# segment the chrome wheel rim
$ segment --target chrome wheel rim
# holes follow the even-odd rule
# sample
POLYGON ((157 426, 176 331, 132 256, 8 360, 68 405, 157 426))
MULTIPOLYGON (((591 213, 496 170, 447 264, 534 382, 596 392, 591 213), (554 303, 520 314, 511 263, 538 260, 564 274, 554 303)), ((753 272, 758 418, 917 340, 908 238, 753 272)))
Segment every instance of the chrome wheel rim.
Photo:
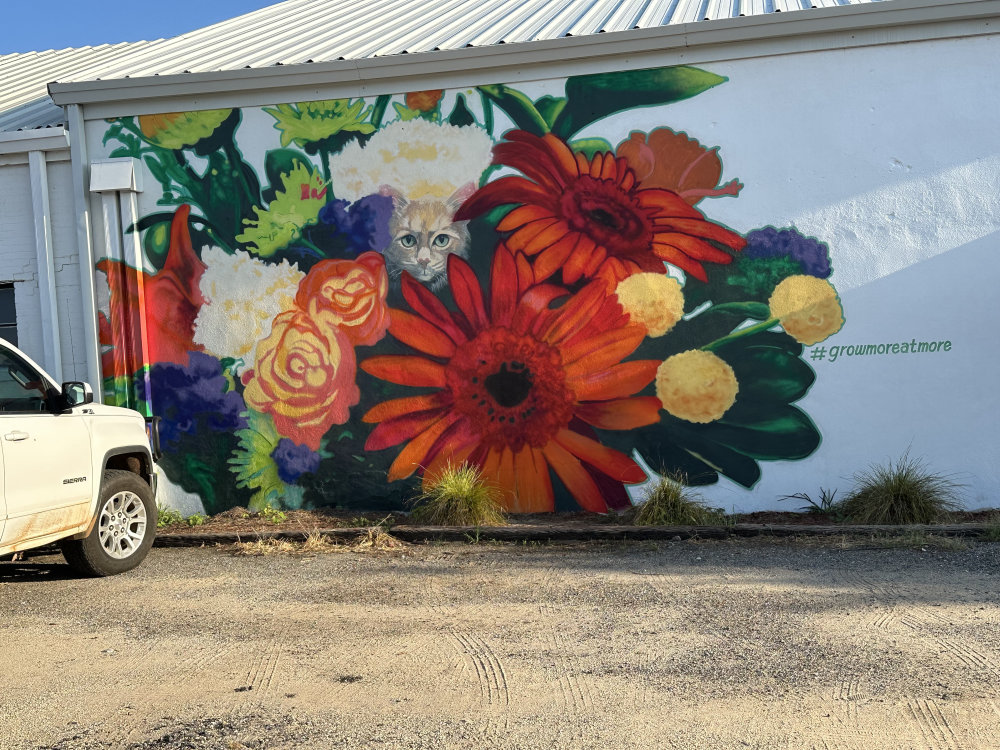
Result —
POLYGON ((102 507, 99 519, 99 536, 102 547, 114 559, 126 559, 137 551, 145 536, 147 521, 146 509, 140 496, 128 491, 122 491, 109 498, 102 507))

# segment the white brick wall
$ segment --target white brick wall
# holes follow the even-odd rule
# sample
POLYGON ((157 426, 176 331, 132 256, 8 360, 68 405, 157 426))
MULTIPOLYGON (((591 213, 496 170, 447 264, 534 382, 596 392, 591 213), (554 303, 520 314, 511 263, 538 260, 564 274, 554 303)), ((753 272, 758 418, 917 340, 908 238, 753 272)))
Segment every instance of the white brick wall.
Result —
POLYGON ((77 249, 76 220, 72 187, 70 162, 50 163, 48 175, 53 242, 53 253, 56 270, 56 291, 61 338, 61 351, 64 379, 87 380, 86 349, 84 345, 84 329, 82 321, 82 303, 80 283, 79 259, 77 249))
MULTIPOLYGON (((0 282, 14 282, 19 347, 35 360, 46 365, 41 326, 41 305, 29 166, 25 164, 0 164, 0 282)), ((64 379, 84 379, 86 375, 85 351, 82 345, 81 301, 70 166, 68 161, 48 161, 47 166, 54 260, 56 271, 56 293, 60 327, 64 379)))

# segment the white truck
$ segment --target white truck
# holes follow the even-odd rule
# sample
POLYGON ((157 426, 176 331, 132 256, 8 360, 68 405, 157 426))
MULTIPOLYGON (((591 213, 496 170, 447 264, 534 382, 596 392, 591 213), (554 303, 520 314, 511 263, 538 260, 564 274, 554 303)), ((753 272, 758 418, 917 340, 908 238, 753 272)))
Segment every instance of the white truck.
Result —
POLYGON ((20 350, 0 338, 0 555, 0 559, 15 553, 57 542, 70 566, 86 575, 105 576, 124 572, 140 565, 152 544, 157 524, 154 454, 159 449, 155 423, 133 410, 94 403, 91 387, 84 382, 57 383, 20 350))

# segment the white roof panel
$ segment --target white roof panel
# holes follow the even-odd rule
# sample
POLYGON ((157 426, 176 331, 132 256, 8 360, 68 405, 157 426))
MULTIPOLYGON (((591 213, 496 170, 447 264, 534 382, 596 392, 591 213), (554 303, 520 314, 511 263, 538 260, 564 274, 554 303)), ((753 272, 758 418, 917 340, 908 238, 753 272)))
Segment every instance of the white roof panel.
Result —
POLYGON ((285 0, 274 5, 169 39, 0 56, 0 131, 56 125, 62 123, 62 110, 50 102, 45 88, 50 81, 71 82, 265 67, 300 63, 358 59, 397 54, 549 39, 751 15, 760 15, 811 7, 825 7, 880 0, 440 0, 431 7, 426 0, 285 0))

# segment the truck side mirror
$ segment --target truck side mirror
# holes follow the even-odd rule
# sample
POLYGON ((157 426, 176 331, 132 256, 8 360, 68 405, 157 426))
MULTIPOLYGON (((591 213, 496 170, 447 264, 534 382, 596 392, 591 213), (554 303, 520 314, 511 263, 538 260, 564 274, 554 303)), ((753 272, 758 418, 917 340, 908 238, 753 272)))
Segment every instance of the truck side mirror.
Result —
POLYGON ((63 383, 61 393, 67 408, 71 408, 77 406, 92 403, 94 399, 92 390, 88 383, 80 381, 69 381, 63 383))

